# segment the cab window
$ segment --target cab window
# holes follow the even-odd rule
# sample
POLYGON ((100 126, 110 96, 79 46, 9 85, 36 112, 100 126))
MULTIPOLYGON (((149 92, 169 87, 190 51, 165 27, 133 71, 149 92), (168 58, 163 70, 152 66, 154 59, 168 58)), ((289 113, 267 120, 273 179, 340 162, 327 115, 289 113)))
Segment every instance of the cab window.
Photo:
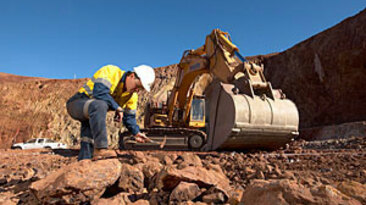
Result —
POLYGON ((191 113, 191 120, 194 121, 203 121, 204 119, 205 112, 204 99, 194 99, 192 100, 191 113))
POLYGON ((36 139, 31 139, 26 142, 28 143, 35 143, 36 141, 36 139))
POLYGON ((51 139, 46 139, 46 142, 50 143, 54 143, 55 141, 51 139))

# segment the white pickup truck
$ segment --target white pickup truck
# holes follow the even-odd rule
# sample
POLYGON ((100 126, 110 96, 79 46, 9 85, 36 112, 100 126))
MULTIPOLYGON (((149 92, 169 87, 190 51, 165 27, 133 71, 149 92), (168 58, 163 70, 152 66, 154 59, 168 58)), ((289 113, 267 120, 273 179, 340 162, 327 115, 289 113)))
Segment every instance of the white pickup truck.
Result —
POLYGON ((67 147, 67 145, 57 142, 51 139, 43 138, 34 138, 36 139, 31 139, 24 143, 17 143, 12 145, 11 148, 12 149, 39 149, 43 148, 54 149, 66 149, 67 147))

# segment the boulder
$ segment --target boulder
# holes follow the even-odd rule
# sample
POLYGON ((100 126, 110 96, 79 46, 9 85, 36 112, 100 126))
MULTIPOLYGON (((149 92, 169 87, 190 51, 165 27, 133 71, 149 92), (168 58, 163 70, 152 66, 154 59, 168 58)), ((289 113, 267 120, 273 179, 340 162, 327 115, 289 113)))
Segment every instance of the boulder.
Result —
POLYGON ((129 197, 131 195, 128 193, 122 192, 110 198, 103 198, 97 199, 91 202, 91 205, 104 205, 108 204, 109 205, 149 205, 150 203, 146 200, 141 199, 134 202, 131 201, 129 197))
POLYGON ((217 171, 218 168, 214 169, 207 169, 203 167, 197 167, 189 166, 182 169, 179 169, 173 166, 166 166, 157 176, 155 186, 161 190, 168 191, 172 190, 182 182, 196 183, 200 188, 207 188, 214 187, 223 192, 226 196, 229 190, 231 190, 230 183, 228 179, 223 173, 222 171, 217 171))
POLYGON ((118 183, 118 187, 122 189, 122 191, 131 193, 134 192, 142 192, 142 191, 144 187, 144 175, 141 170, 138 169, 138 168, 125 163, 123 163, 122 166, 120 174, 120 178, 118 183))
POLYGON ((159 159, 161 164, 167 165, 171 165, 175 161, 178 156, 177 154, 170 154, 172 153, 167 154, 166 152, 158 152, 150 154, 154 157, 159 159))
POLYGON ((296 204, 314 204, 315 200, 312 196, 309 189, 306 189, 301 185, 291 182, 287 180, 267 180, 269 181, 261 180, 253 180, 251 184, 247 187, 243 195, 242 203, 247 204, 260 204, 264 205, 287 204, 291 203, 296 204))
POLYGON ((134 163, 144 163, 148 160, 147 159, 144 152, 140 151, 128 151, 132 158, 134 163))
POLYGON ((40 180, 35 182, 30 186, 30 190, 41 203, 54 204, 75 204, 90 201, 99 198, 104 192, 107 187, 115 183, 120 176, 122 166, 118 159, 109 159, 107 160, 100 160, 94 162, 90 160, 83 160, 79 162, 73 163, 55 172, 40 180))
POLYGON ((112 197, 108 198, 100 198, 95 200, 91 202, 91 205, 106 205, 104 204, 113 205, 126 205, 127 203, 131 203, 131 202, 128 197, 129 193, 122 192, 112 197))
POLYGON ((193 183, 188 183, 183 181, 181 182, 180 182, 178 186, 174 189, 170 195, 170 201, 173 202, 178 202, 180 203, 184 201, 189 201, 194 199, 198 196, 199 196, 201 192, 200 189, 197 184, 193 183))
POLYGON ((335 188, 329 185, 321 185, 319 186, 311 189, 312 194, 317 197, 317 198, 320 203, 318 204, 342 204, 357 205, 361 205, 361 202, 351 197, 345 195, 341 192, 335 188))
POLYGON ((286 179, 280 180, 254 180, 247 188, 244 193, 241 203, 246 204, 256 204, 265 205, 288 204, 348 204, 361 205, 361 203, 355 199, 354 199, 343 194, 335 188, 328 185, 324 185, 316 186, 311 189, 306 187, 302 185, 297 182, 286 179))
POLYGON ((232 205, 236 205, 241 203, 240 202, 243 196, 244 192, 244 188, 241 186, 237 186, 229 192, 229 198, 227 202, 228 203, 232 205))
POLYGON ((207 204, 223 204, 226 200, 225 195, 221 192, 216 192, 214 193, 208 194, 203 196, 201 200, 207 204))
POLYGON ((16 197, 14 193, 6 192, 2 192, 0 195, 0 204, 9 205, 14 205, 18 204, 19 200, 20 199, 16 199, 16 197))
POLYGON ((353 181, 349 181, 347 182, 342 182, 337 185, 337 189, 341 191, 342 193, 346 195, 354 198, 358 200, 364 204, 366 204, 366 185, 353 181))
POLYGON ((170 192, 166 192, 162 191, 159 192, 155 190, 152 192, 150 192, 149 197, 149 203, 152 205, 154 205, 167 204, 167 203, 169 200, 170 192))
POLYGON ((141 199, 139 200, 138 200, 132 203, 130 203, 128 204, 135 205, 149 205, 150 204, 148 200, 141 199))
POLYGON ((158 173, 160 172, 163 167, 159 162, 153 161, 147 161, 146 163, 142 164, 141 169, 145 177, 145 178, 150 179, 147 181, 151 181, 149 180, 158 173))
POLYGON ((203 166, 201 160, 197 155, 190 153, 189 153, 186 152, 181 155, 180 155, 175 159, 174 164, 178 164, 178 168, 180 169, 184 168, 188 166, 203 166))

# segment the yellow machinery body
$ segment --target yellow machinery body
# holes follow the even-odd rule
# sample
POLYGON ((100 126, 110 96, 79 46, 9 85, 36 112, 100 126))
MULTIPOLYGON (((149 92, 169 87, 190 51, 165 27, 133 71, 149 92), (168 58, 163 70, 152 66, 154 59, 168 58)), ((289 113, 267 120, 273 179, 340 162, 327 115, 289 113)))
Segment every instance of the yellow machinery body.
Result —
POLYGON ((207 128, 207 132, 209 136, 205 150, 214 150, 218 149, 229 150, 268 149, 275 149, 282 146, 298 135, 298 122, 299 118, 297 109, 293 102, 287 99, 253 96, 233 92, 234 85, 220 82, 214 81, 207 90, 206 96, 207 110, 209 118, 207 128))
MULTIPOLYGON (((275 149, 285 144, 298 135, 299 114, 294 103, 285 97, 281 90, 272 89, 270 82, 266 81, 262 67, 247 61, 239 54, 239 50, 231 41, 229 34, 214 28, 211 34, 207 36, 205 44, 198 49, 185 51, 183 56, 178 66, 178 72, 175 84, 167 99, 166 103, 159 107, 150 104, 146 109, 145 126, 148 136, 158 142, 164 141, 165 146, 172 149, 179 149, 183 147, 198 150, 213 150, 220 149, 231 150, 254 149, 275 149), (213 80, 206 90, 203 96, 196 95, 192 88, 201 74, 210 74, 213 80)), ((148 149, 148 145, 142 145, 148 149)))

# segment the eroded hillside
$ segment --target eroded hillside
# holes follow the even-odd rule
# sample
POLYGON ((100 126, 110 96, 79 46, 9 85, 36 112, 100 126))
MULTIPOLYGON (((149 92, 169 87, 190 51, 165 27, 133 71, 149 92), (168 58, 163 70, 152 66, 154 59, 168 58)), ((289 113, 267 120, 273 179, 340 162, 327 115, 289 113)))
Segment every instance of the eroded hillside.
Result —
MULTIPOLYGON (((43 137, 55 139, 67 144, 72 145, 78 144, 80 126, 78 121, 73 120, 67 113, 65 106, 67 99, 75 93, 88 79, 64 80, 47 79, 18 76, 3 73, 0 77, 0 148, 9 148, 13 142, 21 142, 28 139, 36 137, 43 137)), ((141 125, 143 121, 144 104, 150 99, 150 96, 160 96, 159 91, 164 90, 166 85, 175 81, 176 66, 174 65, 156 69, 157 79, 150 94, 144 92, 139 94, 139 99, 138 120, 141 125)), ((111 111, 107 118, 107 124, 110 141, 111 144, 116 144, 119 130, 124 130, 123 125, 113 122, 113 114, 111 111)))

